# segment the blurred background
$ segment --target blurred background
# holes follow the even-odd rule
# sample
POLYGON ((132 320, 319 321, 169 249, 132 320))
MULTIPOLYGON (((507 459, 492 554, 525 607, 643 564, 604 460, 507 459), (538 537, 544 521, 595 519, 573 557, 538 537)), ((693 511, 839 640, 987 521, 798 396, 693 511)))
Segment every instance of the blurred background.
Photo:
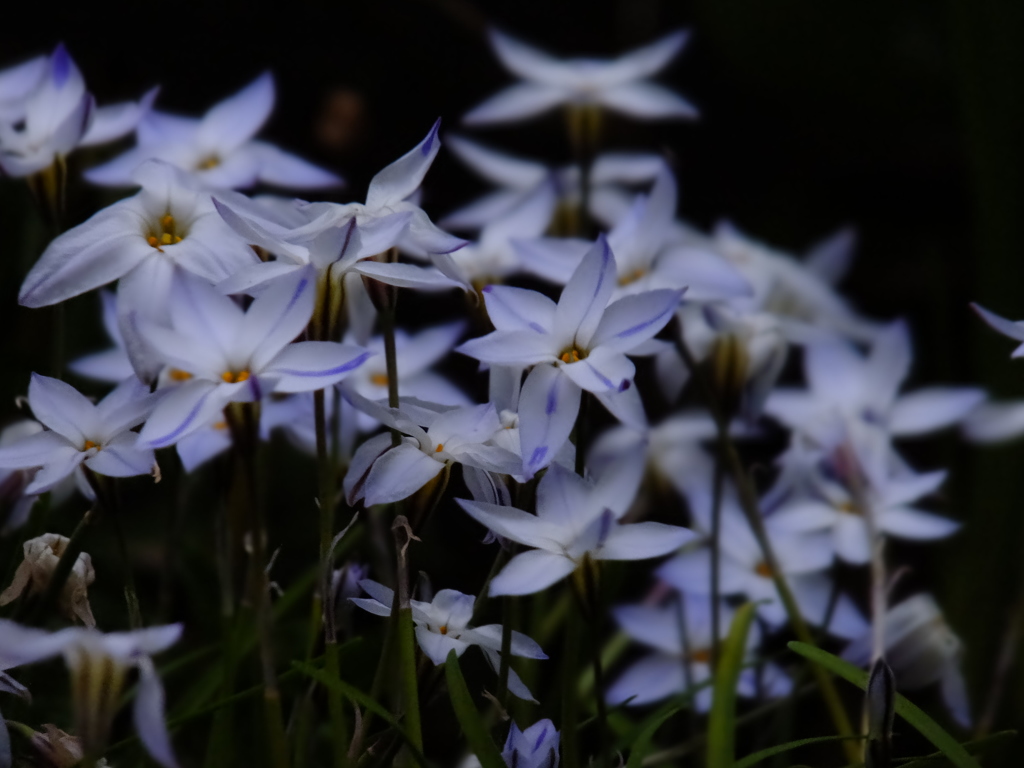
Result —
MULTIPOLYGON (((270 67, 278 85, 277 107, 262 136, 346 176, 350 185, 333 200, 362 199, 370 176, 419 140, 439 115, 445 130, 458 130, 459 115, 511 80, 488 50, 483 34, 488 23, 557 54, 610 56, 682 26, 693 30, 690 45, 659 79, 697 104, 703 117, 695 123, 610 123, 606 146, 623 149, 657 148, 672 160, 681 184, 681 215, 703 229, 725 216, 759 239, 796 254, 840 226, 853 225, 859 234, 858 257, 844 287, 856 306, 875 318, 907 317, 919 346, 913 382, 980 383, 1002 398, 1024 396, 1020 366, 1009 361, 1010 344, 982 326, 966 306, 973 300, 1013 319, 1024 316, 1024 3, 993 0, 829 0, 563 0, 472 3, 467 0, 375 0, 367 2, 293 0, 264 11, 252 3, 21 3, 0 28, 0 67, 65 43, 101 104, 138 97, 149 86, 161 84, 158 109, 196 115, 270 67)), ((952 626, 967 642, 966 671, 975 711, 982 711, 1011 617, 1024 611, 1024 448, 966 448, 951 437, 911 456, 924 468, 951 466, 942 513, 966 522, 964 531, 947 542, 908 553, 921 584, 933 584, 952 626)), ((40 314, 15 305, 21 278, 47 241, 24 185, 0 179, 1 420, 12 418, 11 399, 26 390, 29 370, 42 368, 40 314)), ((524 155, 559 161, 569 156, 558 115, 519 126, 471 132, 478 140, 524 155)), ((436 218, 485 189, 455 159, 442 152, 424 187, 424 207, 436 218)), ((92 295, 72 301, 71 355, 103 346, 92 295)), ((1024 664, 1017 663, 995 726, 1018 727, 1024 720, 1024 664)), ((114 198, 109 193, 79 189, 71 199, 73 224, 114 198)), ((80 168, 120 151, 120 145, 77 159, 80 168)))

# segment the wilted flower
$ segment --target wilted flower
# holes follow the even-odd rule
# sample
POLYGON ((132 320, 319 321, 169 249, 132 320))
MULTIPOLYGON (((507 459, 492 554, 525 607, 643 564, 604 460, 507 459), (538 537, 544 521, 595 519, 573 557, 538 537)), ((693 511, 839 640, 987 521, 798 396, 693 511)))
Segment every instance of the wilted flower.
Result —
MULTIPOLYGON (((0 606, 6 605, 19 597, 27 588, 29 596, 45 591, 70 541, 67 537, 52 532, 26 541, 23 545, 24 559, 15 572, 12 583, 0 595, 0 606)), ((89 554, 81 551, 76 560, 60 595, 60 610, 70 618, 77 618, 88 627, 95 627, 95 622, 88 599, 87 589, 95 579, 95 574, 89 554)))

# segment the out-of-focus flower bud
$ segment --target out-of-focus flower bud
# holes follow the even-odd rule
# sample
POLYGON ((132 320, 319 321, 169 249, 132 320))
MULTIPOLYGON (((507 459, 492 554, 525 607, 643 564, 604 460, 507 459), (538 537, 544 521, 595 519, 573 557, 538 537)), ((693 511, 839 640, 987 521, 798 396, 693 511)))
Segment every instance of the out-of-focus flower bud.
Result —
POLYGON ((45 724, 42 732, 37 732, 32 736, 31 743, 41 759, 41 764, 47 768, 71 768, 76 765, 83 759, 84 755, 79 739, 63 731, 52 724, 45 724))
MULTIPOLYGON (((23 546, 24 559, 16 571, 12 583, 0 596, 0 606, 8 604, 18 598, 27 588, 29 595, 40 593, 45 591, 70 540, 66 537, 51 532, 25 542, 23 546)), ((59 608, 64 615, 72 619, 76 618, 89 627, 95 627, 96 623, 88 601, 87 588, 96 579, 90 556, 83 552, 78 557, 60 595, 59 608)))

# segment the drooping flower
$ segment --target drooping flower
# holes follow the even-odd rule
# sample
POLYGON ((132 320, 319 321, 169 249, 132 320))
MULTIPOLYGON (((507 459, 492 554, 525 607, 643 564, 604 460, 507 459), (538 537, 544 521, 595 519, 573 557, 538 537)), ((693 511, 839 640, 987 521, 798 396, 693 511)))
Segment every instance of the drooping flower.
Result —
POLYGON ((182 274, 173 283, 170 306, 170 328, 138 318, 138 331, 166 366, 164 384, 170 389, 149 418, 139 436, 139 444, 154 448, 169 446, 210 423, 229 403, 258 401, 264 393, 314 391, 340 381, 372 354, 363 348, 334 342, 310 341, 293 342, 307 326, 313 311, 314 286, 304 274, 293 275, 276 283, 253 302, 247 311, 204 281, 182 274))
POLYGON ((103 185, 128 186, 134 182, 133 172, 146 160, 157 158, 198 176, 206 186, 217 189, 241 189, 260 183, 295 189, 320 189, 340 186, 343 182, 341 178, 273 145, 253 138, 269 117, 275 98, 273 77, 265 72, 244 88, 210 108, 202 118, 195 119, 153 111, 149 112, 138 126, 136 147, 102 165, 86 171, 84 176, 94 183, 103 185))
MULTIPOLYGON (((476 597, 449 589, 439 590, 430 603, 410 599, 410 603, 417 641, 424 654, 436 665, 443 664, 451 650, 460 656, 472 645, 480 647, 493 670, 499 671, 502 639, 502 624, 493 624, 476 627, 469 626, 476 597)), ((372 580, 364 579, 358 583, 370 598, 350 597, 352 603, 378 616, 390 616, 394 598, 392 590, 372 580)), ((520 632, 512 630, 511 655, 534 659, 547 659, 546 655, 535 641, 520 632)), ((533 701, 533 696, 513 669, 508 670, 508 690, 520 698, 533 701)))
POLYGON ((40 468, 24 492, 33 495, 48 491, 83 465, 97 474, 118 477, 150 474, 154 465, 153 450, 136 446, 137 435, 131 431, 148 417, 158 398, 150 394, 149 389, 134 377, 125 381, 95 405, 71 386, 59 380, 33 373, 28 392, 28 403, 33 413, 46 430, 29 435, 0 449, 0 468, 40 468))
POLYGON ((587 58, 560 60, 495 30, 490 30, 490 41, 496 54, 507 69, 527 81, 509 87, 471 110, 462 120, 467 126, 519 121, 544 113, 559 105, 598 106, 639 119, 695 118, 698 112, 682 97, 665 88, 646 80, 661 70, 676 56, 686 43, 689 34, 683 31, 674 32, 653 43, 610 60, 587 58))
POLYGON ((180 624, 153 627, 136 631, 105 634, 93 629, 69 628, 50 633, 43 630, 25 627, 8 620, 0 620, 0 670, 33 663, 62 654, 71 675, 72 700, 76 721, 76 735, 81 739, 85 755, 99 757, 106 745, 111 724, 119 703, 128 671, 132 668, 138 669, 139 681, 133 704, 134 724, 140 738, 150 755, 165 768, 175 768, 176 763, 164 721, 164 694, 162 685, 150 657, 177 642, 183 629, 180 624))
MULTIPOLYGON (((52 533, 48 533, 28 540, 23 545, 24 559, 15 572, 12 583, 0 595, 0 606, 6 605, 19 597, 27 590, 29 595, 45 591, 70 541, 67 537, 52 533)), ((95 627, 95 622, 87 596, 87 588, 95 579, 95 574, 89 554, 81 551, 76 560, 60 595, 60 610, 70 618, 78 618, 86 627, 95 627)))
POLYGON ((460 499, 456 500, 468 514, 495 534, 534 548, 515 556, 491 582, 490 595, 517 595, 538 592, 559 581, 590 560, 637 560, 659 557, 675 550, 697 537, 690 529, 653 522, 619 524, 614 511, 606 507, 603 489, 554 464, 540 481, 537 491, 537 514, 533 515, 517 508, 460 499))

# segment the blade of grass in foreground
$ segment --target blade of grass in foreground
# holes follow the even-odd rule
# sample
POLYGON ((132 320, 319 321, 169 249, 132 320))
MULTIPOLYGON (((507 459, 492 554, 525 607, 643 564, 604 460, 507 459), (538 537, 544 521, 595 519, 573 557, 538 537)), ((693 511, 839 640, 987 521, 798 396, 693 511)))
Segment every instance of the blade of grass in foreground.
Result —
MULTIPOLYGON (((937 748, 958 768, 980 768, 979 764, 956 739, 951 736, 923 711, 897 692, 895 709, 896 713, 928 739, 937 748)), ((835 674, 865 690, 868 682, 868 673, 833 655, 815 647, 796 641, 791 641, 787 647, 802 656, 820 664, 835 674)))
POLYGON ((480 761, 482 768, 507 768, 498 749, 489 735, 485 725, 473 701, 460 669, 457 655, 454 649, 449 654, 445 663, 445 673, 450 697, 457 718, 472 751, 480 761))
POLYGON ((733 768, 735 760, 736 688, 746 651, 747 637, 756 607, 755 603, 746 603, 736 612, 719 658, 714 682, 713 699, 708 725, 707 768, 733 768))

